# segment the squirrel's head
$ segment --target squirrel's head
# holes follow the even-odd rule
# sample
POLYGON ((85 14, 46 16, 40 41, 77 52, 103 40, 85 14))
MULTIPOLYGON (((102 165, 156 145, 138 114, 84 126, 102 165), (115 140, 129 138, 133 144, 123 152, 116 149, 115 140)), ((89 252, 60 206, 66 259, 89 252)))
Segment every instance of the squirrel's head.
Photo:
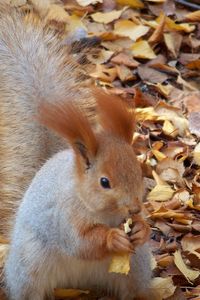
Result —
POLYGON ((132 146, 132 140, 135 122, 133 109, 127 106, 120 98, 106 94, 97 89, 93 92, 97 102, 98 115, 100 125, 98 130, 94 131, 91 126, 90 123, 83 113, 72 101, 52 104, 46 104, 41 108, 40 115, 40 119, 42 123, 51 128, 67 139, 75 154, 75 169, 77 181, 76 185, 78 194, 87 209, 92 213, 118 217, 123 219, 132 214, 140 212, 141 208, 142 188, 142 172, 132 146))

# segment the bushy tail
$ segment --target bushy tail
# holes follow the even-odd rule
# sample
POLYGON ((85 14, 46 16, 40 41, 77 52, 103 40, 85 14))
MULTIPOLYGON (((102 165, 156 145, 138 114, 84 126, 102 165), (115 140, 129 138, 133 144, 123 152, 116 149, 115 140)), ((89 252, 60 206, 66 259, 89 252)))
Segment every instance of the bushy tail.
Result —
POLYGON ((10 225, 14 219, 15 212, 22 198, 25 191, 34 175, 47 158, 60 149, 66 147, 65 142, 38 124, 35 118, 39 104, 44 101, 60 101, 69 99, 77 102, 79 106, 85 110, 92 120, 95 103, 89 89, 83 86, 85 76, 82 69, 78 65, 74 56, 61 42, 55 34, 42 26, 33 22, 24 22, 24 17, 22 13, 15 9, 5 5, 0 5, 0 235, 9 238, 10 230, 10 225))

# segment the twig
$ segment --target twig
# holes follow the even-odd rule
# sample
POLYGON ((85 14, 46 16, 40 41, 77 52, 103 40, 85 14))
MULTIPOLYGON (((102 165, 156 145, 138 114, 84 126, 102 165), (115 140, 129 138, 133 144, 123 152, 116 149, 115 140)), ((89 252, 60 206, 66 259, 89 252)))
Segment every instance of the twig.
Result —
POLYGON ((193 10, 200 10, 200 5, 193 3, 190 2, 186 0, 175 0, 175 2, 187 7, 191 8, 193 10))

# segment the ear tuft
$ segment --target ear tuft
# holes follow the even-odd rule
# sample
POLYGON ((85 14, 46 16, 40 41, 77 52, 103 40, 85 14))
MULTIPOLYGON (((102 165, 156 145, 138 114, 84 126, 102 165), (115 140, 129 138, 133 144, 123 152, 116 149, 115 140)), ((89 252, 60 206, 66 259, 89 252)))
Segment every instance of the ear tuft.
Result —
POLYGON ((65 102, 49 103, 44 103, 40 106, 39 111, 39 118, 40 123, 53 130, 68 140, 69 144, 73 147, 74 150, 83 156, 83 151, 85 157, 87 152, 91 156, 95 156, 97 151, 98 145, 97 140, 94 133, 88 120, 84 114, 72 101, 66 100, 65 102))
POLYGON ((100 112, 100 116, 102 127, 106 130, 110 131, 112 134, 124 139, 127 143, 131 144, 135 127, 135 121, 134 112, 133 108, 129 107, 122 99, 116 96, 107 94, 101 90, 97 88, 93 89, 93 93, 97 101, 98 107, 100 112))

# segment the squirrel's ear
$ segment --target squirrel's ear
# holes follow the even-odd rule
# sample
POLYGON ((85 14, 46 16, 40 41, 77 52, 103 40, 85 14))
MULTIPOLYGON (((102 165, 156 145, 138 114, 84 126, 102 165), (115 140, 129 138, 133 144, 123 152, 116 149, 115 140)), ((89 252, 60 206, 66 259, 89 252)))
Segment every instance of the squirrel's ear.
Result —
POLYGON ((100 121, 102 126, 105 130, 110 132, 114 135, 119 137, 124 140, 131 145, 135 126, 135 122, 134 111, 133 107, 129 107, 127 103, 117 96, 113 95, 109 95, 97 88, 93 89, 93 93, 96 99, 100 114, 100 121))
POLYGON ((45 103, 40 106, 39 111, 39 121, 44 125, 52 129, 59 134, 68 140, 69 143, 74 150, 77 156, 81 156, 86 164, 87 168, 91 165, 91 160, 95 157, 98 147, 98 143, 95 135, 88 120, 82 111, 71 101, 67 100, 67 101, 59 103, 45 103))

